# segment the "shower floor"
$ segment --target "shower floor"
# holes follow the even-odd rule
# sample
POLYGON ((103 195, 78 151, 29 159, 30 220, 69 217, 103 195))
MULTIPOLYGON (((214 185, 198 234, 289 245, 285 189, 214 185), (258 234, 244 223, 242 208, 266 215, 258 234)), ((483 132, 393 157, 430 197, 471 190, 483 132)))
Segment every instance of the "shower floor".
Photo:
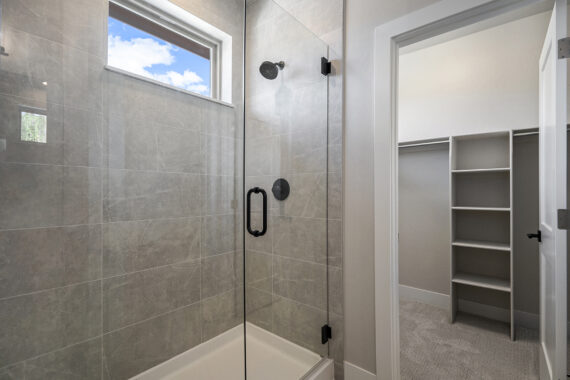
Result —
MULTIPOLYGON (((190 379, 201 380, 244 379, 244 354, 243 325, 239 325, 212 339, 134 377, 137 380, 185 380, 190 379)), ((306 349, 288 341, 254 325, 247 323, 247 362, 248 380, 267 380, 269 375, 272 380, 296 380, 302 377, 321 360, 320 356, 306 349)), ((321 373, 318 379, 332 379, 332 375, 324 377, 321 373)))

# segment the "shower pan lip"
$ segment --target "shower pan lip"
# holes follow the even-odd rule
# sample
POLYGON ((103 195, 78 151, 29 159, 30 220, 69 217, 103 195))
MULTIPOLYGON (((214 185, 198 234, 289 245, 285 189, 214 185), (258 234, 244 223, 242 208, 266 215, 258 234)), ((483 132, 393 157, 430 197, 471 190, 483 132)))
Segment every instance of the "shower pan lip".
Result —
MULTIPOLYGON (((274 334, 249 322, 246 322, 248 356, 247 357, 248 380, 259 380, 267 378, 267 373, 275 373, 275 379, 280 379, 279 375, 287 375, 282 379, 296 378, 306 380, 333 380, 334 365, 332 360, 327 358, 321 358, 318 354, 274 334)), ((174 357, 131 378, 131 380, 174 380, 187 379, 190 373, 198 380, 200 371, 211 375, 217 371, 229 371, 220 374, 219 379, 237 378, 236 373, 244 373, 244 341, 243 337, 244 325, 240 324, 235 327, 174 357), (223 362, 223 366, 215 365, 223 362)))

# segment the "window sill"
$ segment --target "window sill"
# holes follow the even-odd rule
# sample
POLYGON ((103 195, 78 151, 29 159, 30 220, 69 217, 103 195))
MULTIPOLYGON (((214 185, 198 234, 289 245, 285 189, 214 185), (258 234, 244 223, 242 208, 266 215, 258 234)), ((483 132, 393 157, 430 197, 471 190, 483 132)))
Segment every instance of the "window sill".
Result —
POLYGON ((235 108, 235 105, 220 100, 214 99, 210 97, 205 96, 189 91, 173 86, 136 74, 114 67, 113 66, 105 65, 105 70, 122 75, 156 85, 175 91, 199 98, 208 101, 232 108, 235 108))

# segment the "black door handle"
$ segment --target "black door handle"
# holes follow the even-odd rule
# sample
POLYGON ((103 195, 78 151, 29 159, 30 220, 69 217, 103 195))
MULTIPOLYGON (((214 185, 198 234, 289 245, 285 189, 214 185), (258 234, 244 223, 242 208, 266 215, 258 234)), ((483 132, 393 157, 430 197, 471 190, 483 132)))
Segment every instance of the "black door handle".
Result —
POLYGON ((248 191, 247 196, 247 229, 249 233, 255 237, 263 236, 267 231, 267 193, 262 189, 258 187, 254 187, 248 191), (263 226, 261 231, 253 230, 251 226, 251 197, 254 192, 256 194, 261 193, 263 198, 263 226))
POLYGON ((537 238, 538 242, 540 242, 542 241, 541 237, 541 231, 539 230, 538 229, 537 233, 528 233, 527 236, 529 239, 536 238, 537 238))

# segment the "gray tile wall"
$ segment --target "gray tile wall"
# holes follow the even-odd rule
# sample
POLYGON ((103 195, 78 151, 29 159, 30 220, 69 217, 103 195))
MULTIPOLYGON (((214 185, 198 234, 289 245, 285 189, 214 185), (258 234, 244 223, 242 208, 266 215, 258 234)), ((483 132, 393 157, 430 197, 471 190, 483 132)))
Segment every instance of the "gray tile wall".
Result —
POLYGON ((6 140, 6 148, 0 151, 0 379, 127 379, 238 324, 243 320, 242 287, 243 272, 240 233, 240 169, 242 157, 241 78, 243 23, 240 1, 175 0, 178 4, 234 36, 234 108, 215 103, 105 70, 107 0, 8 0, 2 2, 2 42, 10 56, 0 56, 0 139, 6 140), (47 144, 20 142, 20 105, 47 110, 47 144))
POLYGON ((246 237, 247 320, 323 355, 328 353, 335 361, 335 378, 343 379, 342 187, 342 60, 343 0, 252 0, 247 2, 246 39, 246 188, 260 186, 269 191, 275 178, 285 177, 291 185, 291 194, 287 200, 279 202, 269 193, 270 220, 267 235, 260 238, 246 237), (262 78, 257 69, 264 60, 285 61, 285 68, 273 82, 262 78), (320 75, 320 57, 328 54, 334 65, 328 82, 320 75), (328 348, 320 343, 320 327, 328 321, 333 329, 333 337, 328 348))

